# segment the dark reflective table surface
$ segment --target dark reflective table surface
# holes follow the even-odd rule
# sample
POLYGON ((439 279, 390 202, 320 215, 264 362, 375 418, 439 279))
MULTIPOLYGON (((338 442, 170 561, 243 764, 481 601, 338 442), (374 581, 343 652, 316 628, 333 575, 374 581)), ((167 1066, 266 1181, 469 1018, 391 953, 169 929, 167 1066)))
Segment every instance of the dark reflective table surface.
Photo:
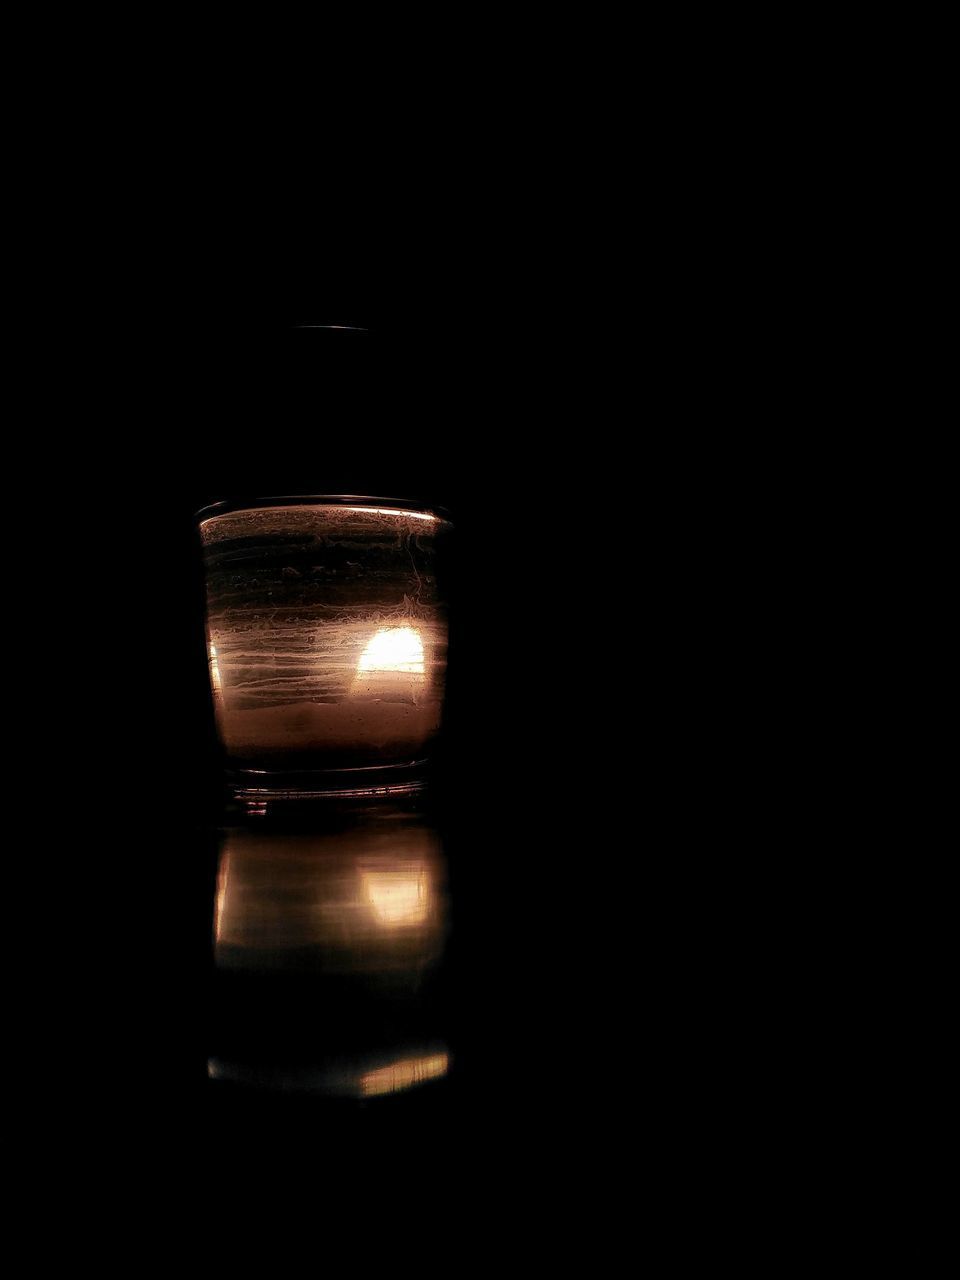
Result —
POLYGON ((278 1122, 295 1133, 376 1130, 382 1121, 410 1117, 439 1136, 468 1111, 486 1072, 480 1060, 490 1039, 483 1010, 496 1004, 500 961, 482 939, 489 895, 502 896, 503 866, 474 856, 485 820, 424 796, 245 808, 226 804, 199 818, 167 807, 154 823, 110 833, 117 853, 104 873, 113 905, 105 905, 104 965, 111 982, 97 997, 106 1017, 101 1061, 93 1072, 110 1105, 162 1130, 169 1122, 193 1139, 213 1125, 232 1142, 246 1141, 252 1124, 269 1133, 278 1122))
POLYGON ((58 1044, 58 1063, 76 1099, 100 1099, 70 1110, 96 1133, 101 1113, 119 1117, 137 1143, 175 1139, 206 1151, 272 1145, 281 1131, 287 1147, 340 1134, 391 1132, 398 1121, 426 1152, 499 1132, 514 1139, 540 1125, 560 1139, 576 1121, 620 1100, 610 1081, 610 1034, 633 1041, 648 1018, 676 949, 649 951, 650 923, 666 904, 657 890, 635 893, 630 853, 640 821, 632 806, 610 806, 617 830, 580 822, 561 797, 529 797, 519 787, 488 792, 462 787, 396 800, 336 801, 245 810, 212 803, 207 812, 182 815, 174 804, 84 830, 78 850, 96 849, 101 911, 83 926, 89 960, 73 968, 64 984, 69 1030, 58 1044), (643 962, 654 976, 621 998, 616 978, 643 962))
POLYGON ((432 1089, 449 1074, 448 977, 444 959, 451 925, 447 865, 439 832, 423 813, 386 802, 320 816, 307 826, 263 815, 219 832, 213 930, 208 1076, 214 1088, 304 1094, 329 1098, 365 1100, 416 1089, 432 1089))

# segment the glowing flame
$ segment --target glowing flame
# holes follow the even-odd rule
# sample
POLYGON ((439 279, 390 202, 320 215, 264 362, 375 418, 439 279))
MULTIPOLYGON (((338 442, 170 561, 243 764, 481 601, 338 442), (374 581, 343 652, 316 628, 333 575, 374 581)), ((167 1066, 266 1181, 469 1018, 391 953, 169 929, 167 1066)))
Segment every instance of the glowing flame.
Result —
POLYGON ((385 925, 397 927, 424 923, 428 914, 428 887, 426 873, 422 869, 410 871, 367 871, 363 873, 363 884, 366 897, 378 920, 385 925))
POLYGON ((357 669, 359 675, 374 672, 398 672, 423 675, 425 671, 423 646, 419 631, 410 627, 379 629, 367 645, 360 658, 357 669))
POLYGON ((438 1078, 447 1074, 449 1061, 448 1053, 441 1053, 425 1057, 398 1061, 387 1066, 365 1073, 360 1079, 360 1089, 362 1096, 373 1096, 395 1092, 413 1087, 428 1080, 438 1078))

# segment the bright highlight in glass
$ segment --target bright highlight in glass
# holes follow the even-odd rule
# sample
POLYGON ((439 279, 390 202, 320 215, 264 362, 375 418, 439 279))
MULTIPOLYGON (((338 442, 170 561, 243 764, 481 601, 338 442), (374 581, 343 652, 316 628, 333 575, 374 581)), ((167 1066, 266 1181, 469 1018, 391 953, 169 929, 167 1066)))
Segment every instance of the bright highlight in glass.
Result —
POLYGON ((360 658, 357 669, 360 674, 372 672, 400 672, 423 675, 425 671, 423 646, 419 631, 410 627, 379 629, 367 645, 360 658))

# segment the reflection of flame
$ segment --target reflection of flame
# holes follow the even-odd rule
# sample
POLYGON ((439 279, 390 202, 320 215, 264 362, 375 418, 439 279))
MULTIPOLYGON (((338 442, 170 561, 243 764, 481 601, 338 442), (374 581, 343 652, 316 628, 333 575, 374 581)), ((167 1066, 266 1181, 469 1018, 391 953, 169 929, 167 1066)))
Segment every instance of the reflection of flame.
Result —
POLYGON ((364 1074, 360 1081, 360 1091, 363 1096, 373 1096, 395 1092, 412 1087, 428 1080, 445 1076, 448 1070, 449 1058, 447 1052, 421 1058, 402 1060, 364 1074))
POLYGON ((365 895, 379 921, 389 926, 400 926, 420 924, 426 920, 428 912, 428 885, 425 869, 421 867, 415 870, 389 871, 365 871, 362 876, 365 895))
POLYGON ((368 643, 360 658, 358 665, 358 674, 377 672, 400 672, 424 676, 424 652, 420 633, 412 627, 380 628, 368 643))

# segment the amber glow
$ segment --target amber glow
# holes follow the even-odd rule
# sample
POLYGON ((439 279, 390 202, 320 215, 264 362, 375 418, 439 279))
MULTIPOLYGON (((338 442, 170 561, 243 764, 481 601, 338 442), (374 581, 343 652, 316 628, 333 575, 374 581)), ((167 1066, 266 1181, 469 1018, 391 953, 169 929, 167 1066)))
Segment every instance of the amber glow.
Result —
POLYGON ((221 693, 221 680, 217 658, 217 651, 215 646, 211 643, 209 646, 209 662, 212 688, 213 688, 215 695, 221 693))
POLYGON ((423 923, 427 919, 429 903, 429 889, 425 869, 419 868, 414 870, 390 871, 366 871, 362 873, 364 895, 379 922, 392 927, 410 926, 423 923))
POLYGON ((214 929, 215 941, 219 942, 221 938, 228 883, 229 863, 225 858, 221 864, 219 871, 215 906, 214 929))
POLYGON ((414 1086, 428 1080, 442 1077, 448 1073, 449 1055, 444 1052, 426 1057, 402 1060, 364 1074, 360 1081, 360 1091, 363 1096, 375 1096, 400 1091, 414 1086))
POLYGON ((424 652, 419 630, 408 627, 382 628, 376 632, 363 651, 358 664, 358 675, 377 672, 400 672, 422 676, 424 672, 424 652))

